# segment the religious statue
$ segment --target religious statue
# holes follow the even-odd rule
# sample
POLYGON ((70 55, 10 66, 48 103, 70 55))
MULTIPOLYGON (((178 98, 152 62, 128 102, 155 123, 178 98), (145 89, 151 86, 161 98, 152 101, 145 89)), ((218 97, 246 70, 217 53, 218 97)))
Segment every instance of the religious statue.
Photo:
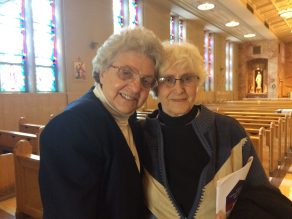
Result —
POLYGON ((256 82, 256 92, 258 93, 262 91, 262 76, 260 71, 257 71, 257 75, 255 80, 256 82))

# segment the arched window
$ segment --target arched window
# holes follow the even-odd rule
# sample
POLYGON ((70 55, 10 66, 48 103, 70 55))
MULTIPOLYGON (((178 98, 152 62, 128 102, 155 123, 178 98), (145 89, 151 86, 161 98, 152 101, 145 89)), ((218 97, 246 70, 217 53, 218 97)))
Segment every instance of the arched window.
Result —
POLYGON ((131 27, 142 26, 141 5, 141 0, 113 0, 113 13, 114 19, 113 17, 114 23, 114 33, 118 33, 123 28, 128 26, 131 27))
POLYGON ((204 34, 204 57, 205 69, 207 73, 207 77, 205 81, 205 91, 213 91, 214 89, 214 38, 213 33, 208 32, 210 31, 205 31, 204 34))
POLYGON ((58 91, 58 80, 57 49, 55 9, 55 0, 9 0, 0 2, 0 29, 1 33, 0 48, 0 92, 54 92, 58 91))

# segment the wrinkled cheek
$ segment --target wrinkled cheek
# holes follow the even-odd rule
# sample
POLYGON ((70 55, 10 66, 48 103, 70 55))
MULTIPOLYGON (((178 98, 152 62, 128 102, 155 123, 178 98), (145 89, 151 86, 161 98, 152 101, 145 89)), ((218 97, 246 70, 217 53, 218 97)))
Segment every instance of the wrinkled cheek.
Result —
POLYGON ((138 107, 141 107, 146 101, 148 97, 148 93, 147 95, 144 94, 143 96, 142 94, 138 100, 138 107))

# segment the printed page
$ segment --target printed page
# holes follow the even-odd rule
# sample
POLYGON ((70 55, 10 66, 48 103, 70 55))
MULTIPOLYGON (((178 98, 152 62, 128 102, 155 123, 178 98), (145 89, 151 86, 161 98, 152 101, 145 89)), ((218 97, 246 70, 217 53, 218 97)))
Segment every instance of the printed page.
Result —
POLYGON ((235 204, 243 185, 252 163, 253 159, 252 155, 251 157, 249 157, 248 161, 245 166, 238 170, 222 178, 217 181, 216 192, 216 212, 217 214, 220 210, 221 211, 226 214, 226 218, 229 215, 232 209, 235 204))

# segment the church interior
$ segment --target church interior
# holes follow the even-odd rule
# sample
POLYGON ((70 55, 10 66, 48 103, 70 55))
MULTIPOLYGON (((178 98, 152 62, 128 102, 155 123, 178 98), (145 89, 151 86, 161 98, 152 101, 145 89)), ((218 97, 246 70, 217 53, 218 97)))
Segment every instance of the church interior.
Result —
MULTIPOLYGON (((189 42, 197 46, 204 59, 207 75, 206 81, 199 89, 196 99, 196 104, 202 104, 215 112, 230 116, 238 120, 250 137, 271 183, 279 188, 284 195, 292 201, 292 1, 286 0, 139 0, 42 0, 36 9, 43 12, 49 4, 51 11, 54 43, 49 44, 53 47, 53 65, 54 72, 41 79, 37 73, 49 69, 39 67, 38 58, 31 65, 31 60, 38 56, 38 52, 31 54, 29 49, 40 45, 46 37, 32 46, 33 42, 29 33, 34 31, 29 22, 32 12, 24 14, 21 28, 27 34, 19 44, 19 38, 7 35, 0 42, 0 219, 27 218, 42 218, 42 206, 38 189, 39 141, 40 133, 50 120, 64 110, 68 104, 82 95, 94 85, 92 74, 92 60, 101 44, 112 34, 122 28, 131 25, 130 16, 130 5, 134 5, 136 13, 134 25, 143 26, 153 31, 161 41, 189 42), (27 44, 28 48, 20 56, 21 61, 17 63, 16 58, 10 62, 5 53, 10 50, 17 53, 17 45, 23 46, 27 44), (11 65, 24 66, 24 73, 20 75, 13 73, 11 65), (29 140, 32 146, 31 150, 21 150, 24 143, 18 140, 29 140), (53 83, 49 87, 41 81, 54 76, 53 83), (23 80, 23 85, 15 86, 19 80, 23 80), (10 71, 4 66, 11 66, 10 71), (229 21, 233 25, 226 25, 229 21), (200 9, 200 4, 205 6, 200 9), (8 150, 9 153, 1 153, 8 150)), ((7 28, 5 16, 9 17, 16 8, 33 11, 33 0, 0 0, 0 28, 7 28)), ((149 95, 147 102, 137 111, 138 119, 144 120, 147 114, 157 108, 158 100, 149 95)), ((49 49, 45 46, 39 48, 49 49)))

